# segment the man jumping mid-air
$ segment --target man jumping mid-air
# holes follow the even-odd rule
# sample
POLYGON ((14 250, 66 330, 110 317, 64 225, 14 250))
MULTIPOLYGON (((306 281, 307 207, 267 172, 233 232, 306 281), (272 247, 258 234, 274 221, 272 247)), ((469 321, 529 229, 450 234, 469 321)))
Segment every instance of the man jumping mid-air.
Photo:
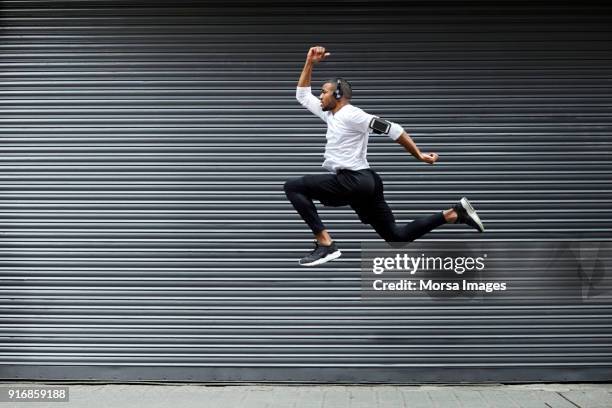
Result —
POLYGON ((484 227, 476 212, 465 197, 451 208, 413 221, 403 225, 396 224, 394 216, 384 198, 382 181, 377 173, 370 168, 366 158, 369 133, 384 134, 400 144, 417 159, 433 165, 438 159, 437 153, 422 153, 410 137, 401 126, 369 114, 349 103, 353 92, 350 85, 344 78, 334 78, 323 84, 319 100, 312 94, 310 85, 313 66, 330 55, 323 47, 317 46, 310 49, 297 86, 296 97, 300 104, 327 123, 326 142, 323 167, 330 173, 319 175, 308 175, 286 181, 284 188, 287 197, 314 234, 316 241, 314 250, 299 261, 302 266, 314 266, 338 258, 341 254, 321 220, 313 203, 314 198, 326 206, 337 206, 350 205, 363 223, 372 225, 375 231, 387 242, 409 242, 446 223, 465 223, 483 233, 484 227))

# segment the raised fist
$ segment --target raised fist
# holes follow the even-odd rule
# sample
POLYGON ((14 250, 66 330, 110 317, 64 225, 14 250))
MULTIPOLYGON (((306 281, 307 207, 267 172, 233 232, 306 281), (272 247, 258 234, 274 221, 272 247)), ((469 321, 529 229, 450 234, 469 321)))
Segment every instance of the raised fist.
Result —
POLYGON ((323 60, 330 55, 330 53, 325 51, 327 50, 324 47, 320 46, 316 46, 310 48, 307 55, 307 60, 313 62, 313 63, 317 63, 323 60))

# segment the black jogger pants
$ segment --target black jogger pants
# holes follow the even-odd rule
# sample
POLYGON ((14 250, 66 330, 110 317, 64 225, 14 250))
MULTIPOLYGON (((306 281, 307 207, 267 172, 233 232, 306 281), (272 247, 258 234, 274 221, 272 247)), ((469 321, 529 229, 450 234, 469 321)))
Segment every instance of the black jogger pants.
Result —
POLYGON ((350 205, 363 223, 370 224, 383 239, 388 242, 409 242, 446 223, 442 212, 416 219, 409 223, 401 225, 396 224, 395 218, 384 198, 384 187, 382 181, 376 172, 370 169, 356 171, 350 170, 340 170, 335 174, 309 175, 289 180, 285 184, 284 189, 287 196, 294 207, 315 234, 326 229, 319 216, 313 201, 318 199, 324 206, 339 206, 350 205))

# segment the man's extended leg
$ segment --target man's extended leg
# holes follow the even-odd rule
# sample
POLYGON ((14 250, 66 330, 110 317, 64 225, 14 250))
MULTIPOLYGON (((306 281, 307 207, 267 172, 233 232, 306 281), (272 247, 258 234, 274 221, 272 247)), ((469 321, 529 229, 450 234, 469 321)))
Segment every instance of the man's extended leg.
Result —
POLYGON ((397 224, 393 216, 377 221, 371 225, 379 235, 387 242, 411 242, 431 231, 436 228, 440 227, 448 222, 443 212, 439 212, 425 217, 418 218, 408 223, 401 225, 397 224))
POLYGON ((375 183, 374 193, 370 201, 354 207, 363 221, 372 225, 376 232, 387 242, 410 242, 417 239, 436 228, 447 223, 465 223, 482 232, 485 228, 467 198, 462 198, 456 205, 449 209, 425 217, 419 218, 407 224, 398 225, 393 214, 384 197, 384 186, 382 180, 377 173, 373 172, 375 183))
POLYGON ((419 238, 429 232, 447 223, 464 223, 469 225, 481 232, 484 232, 484 227, 476 212, 466 198, 462 198, 456 205, 449 209, 424 217, 418 218, 406 224, 401 225, 397 225, 394 217, 390 209, 386 211, 379 213, 384 215, 371 224, 380 236, 388 242, 411 242, 419 238))

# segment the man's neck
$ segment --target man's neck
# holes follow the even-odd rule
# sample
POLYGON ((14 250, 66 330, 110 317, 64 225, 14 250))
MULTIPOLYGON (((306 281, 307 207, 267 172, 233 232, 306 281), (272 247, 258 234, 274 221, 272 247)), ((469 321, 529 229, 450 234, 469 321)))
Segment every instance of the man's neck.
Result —
POLYGON ((350 103, 346 100, 341 100, 341 101, 337 103, 335 107, 331 110, 332 114, 335 114, 341 109, 345 106, 349 104, 350 103))

